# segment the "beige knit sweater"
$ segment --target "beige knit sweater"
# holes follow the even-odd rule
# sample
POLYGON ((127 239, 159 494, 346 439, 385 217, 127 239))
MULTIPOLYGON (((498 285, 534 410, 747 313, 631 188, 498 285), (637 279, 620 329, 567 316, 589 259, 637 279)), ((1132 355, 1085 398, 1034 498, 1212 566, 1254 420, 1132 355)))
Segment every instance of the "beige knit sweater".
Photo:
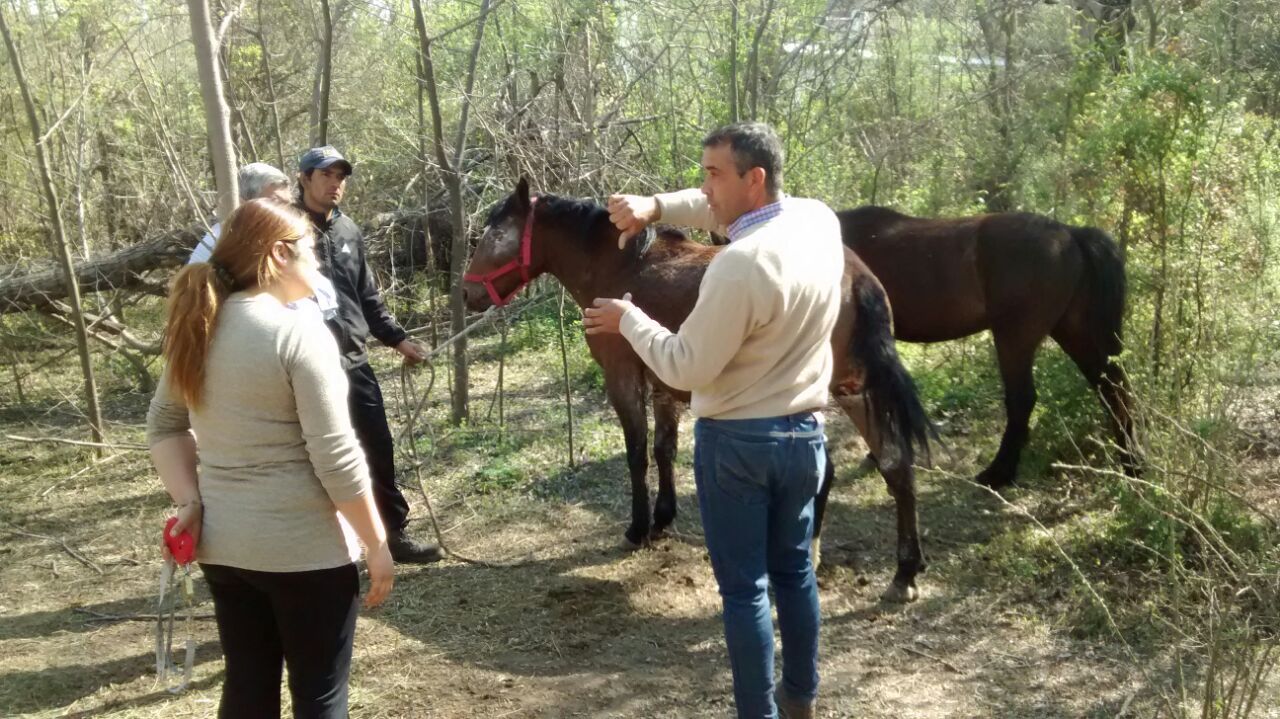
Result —
MULTIPOLYGON (((838 219, 825 204, 812 199, 784 198, 780 215, 748 228, 711 262, 701 283, 697 305, 676 333, 664 328, 636 307, 625 312, 619 329, 647 365, 667 385, 692 392, 692 412, 699 417, 738 419, 780 416, 825 406, 832 372, 830 336, 839 314, 844 257, 838 219)), ((697 189, 659 195, 663 223, 720 231, 703 195, 697 189)))
POLYGON ((351 426, 347 404, 347 381, 340 364, 336 342, 318 312, 290 309, 268 294, 229 296, 219 314, 207 362, 203 407, 190 412, 180 396, 170 392, 167 372, 161 380, 146 417, 149 444, 195 430, 200 463, 198 484, 204 505, 202 535, 196 558, 201 562, 262 571, 287 572, 332 568, 354 561, 361 551, 352 530, 337 514, 334 502, 354 499, 371 491, 365 457, 351 426))

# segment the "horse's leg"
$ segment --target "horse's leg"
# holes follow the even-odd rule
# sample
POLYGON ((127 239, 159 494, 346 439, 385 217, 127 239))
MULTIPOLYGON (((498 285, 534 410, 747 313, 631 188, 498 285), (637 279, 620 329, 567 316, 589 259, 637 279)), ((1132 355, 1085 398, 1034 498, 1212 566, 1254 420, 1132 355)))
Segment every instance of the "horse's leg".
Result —
POLYGON ((881 596, 886 601, 909 602, 919 598, 915 579, 926 567, 919 539, 914 470, 909 463, 899 461, 896 465, 886 468, 886 462, 879 460, 883 457, 882 435, 870 410, 869 400, 859 394, 837 396, 838 403, 854 423, 878 463, 890 494, 894 498, 897 517, 897 570, 890 585, 881 596))
POLYGON ((1001 488, 1009 485, 1014 481, 1021 452, 1028 438, 1030 417, 1036 401, 1036 394, 1032 368, 1035 355, 1043 336, 1024 329, 1014 330, 993 329, 1000 372, 1004 387, 1007 423, 999 448, 991 464, 976 476, 977 483, 994 488, 1001 488))
POLYGON ((667 393, 655 390, 653 394, 654 428, 653 457, 658 469, 659 487, 653 515, 654 521, 650 535, 651 539, 658 539, 664 534, 664 530, 673 523, 677 515, 677 506, 674 482, 674 461, 677 451, 680 406, 678 402, 667 393))
POLYGON ((822 485, 815 499, 813 537, 811 541, 811 560, 815 569, 819 568, 821 563, 821 534, 829 495, 835 480, 834 465, 829 446, 826 450, 826 461, 822 485))
POLYGON ((1136 448, 1131 410, 1132 402, 1127 378, 1122 367, 1111 361, 1106 352, 1099 347, 1088 327, 1083 327, 1078 323, 1065 320, 1052 332, 1052 337, 1073 360, 1088 382, 1097 389, 1108 414, 1111 427, 1121 451, 1121 462, 1126 473, 1136 477, 1138 470, 1135 454, 1136 448))
POLYGON ((1141 457, 1134 426, 1132 414, 1133 402, 1128 379, 1123 367, 1108 359, 1099 386, 1101 394, 1111 420, 1112 428, 1121 451, 1120 456, 1123 469, 1128 476, 1137 477, 1141 475, 1141 457))
POLYGON ((632 521, 624 535, 629 548, 638 548, 648 541, 650 526, 649 499, 647 480, 648 460, 647 453, 648 431, 644 392, 645 380, 639 367, 628 364, 612 366, 605 374, 606 394, 617 415, 623 430, 632 492, 632 521))

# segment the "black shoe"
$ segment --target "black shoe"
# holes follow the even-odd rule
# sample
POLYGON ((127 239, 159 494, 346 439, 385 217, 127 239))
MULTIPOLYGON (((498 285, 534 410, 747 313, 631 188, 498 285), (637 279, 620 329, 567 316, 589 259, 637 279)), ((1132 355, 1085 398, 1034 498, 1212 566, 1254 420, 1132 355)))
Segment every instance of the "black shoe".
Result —
POLYGON ((401 532, 394 532, 388 536, 388 547, 393 560, 398 563, 413 564, 427 564, 439 561, 443 557, 439 546, 414 539, 401 532))

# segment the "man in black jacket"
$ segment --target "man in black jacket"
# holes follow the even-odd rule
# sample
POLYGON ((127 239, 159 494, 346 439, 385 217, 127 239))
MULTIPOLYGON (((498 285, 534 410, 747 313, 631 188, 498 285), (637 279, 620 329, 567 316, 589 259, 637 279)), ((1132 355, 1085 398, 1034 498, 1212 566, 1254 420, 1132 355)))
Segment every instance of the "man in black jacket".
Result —
POLYGON ((309 149, 299 160, 300 208, 309 216, 316 230, 316 253, 322 273, 332 281, 337 294, 337 313, 326 321, 336 339, 349 382, 349 407, 352 424, 365 452, 370 471, 375 500, 387 530, 389 549, 397 563, 427 563, 440 559, 439 547, 407 537, 405 531, 409 507, 395 481, 394 448, 380 388, 368 361, 366 342, 370 335, 403 355, 411 364, 427 359, 426 351, 407 336, 385 307, 367 264, 363 236, 357 224, 338 209, 352 165, 332 146, 309 149))

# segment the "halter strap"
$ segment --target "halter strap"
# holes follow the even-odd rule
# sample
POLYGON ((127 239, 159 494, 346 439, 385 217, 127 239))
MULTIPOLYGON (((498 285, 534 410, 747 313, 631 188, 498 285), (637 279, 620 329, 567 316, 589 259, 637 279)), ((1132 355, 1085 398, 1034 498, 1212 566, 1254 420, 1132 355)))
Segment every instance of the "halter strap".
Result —
POLYGON ((463 275, 463 281, 479 282, 484 285, 493 304, 498 307, 506 306, 530 281, 529 271, 531 264, 532 232, 534 215, 537 197, 530 197, 530 207, 522 233, 520 251, 518 257, 493 270, 482 274, 468 273, 463 275), (504 297, 497 290, 493 281, 518 269, 521 274, 521 282, 508 294, 504 297))

